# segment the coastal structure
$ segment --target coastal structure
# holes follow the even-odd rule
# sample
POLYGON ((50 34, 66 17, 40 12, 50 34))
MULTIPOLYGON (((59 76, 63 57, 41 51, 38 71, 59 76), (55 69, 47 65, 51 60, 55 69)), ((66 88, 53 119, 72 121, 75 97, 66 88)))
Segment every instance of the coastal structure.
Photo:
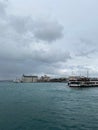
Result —
POLYGON ((67 78, 61 77, 63 78, 53 78, 49 81, 52 82, 67 82, 67 78))
POLYGON ((49 82, 50 81, 50 77, 46 75, 40 77, 40 82, 49 82))
POLYGON ((65 83, 63 82, 68 83, 68 86, 71 87, 98 87, 98 78, 94 78, 82 76, 71 76, 68 78, 60 77, 62 78, 52 78, 46 75, 39 77, 38 76, 26 75, 23 74, 21 78, 22 79, 17 79, 12 82, 19 83, 28 83, 43 82, 60 82, 65 83))
POLYGON ((12 81, 15 83, 28 83, 41 82, 67 82, 67 78, 63 77, 57 78, 51 78, 50 76, 46 75, 41 76, 41 77, 29 75, 24 75, 24 73, 20 79, 15 78, 17 79, 12 81))
POLYGON ((30 83, 39 81, 38 80, 38 76, 31 76, 23 75, 21 81, 21 82, 26 83, 30 83))

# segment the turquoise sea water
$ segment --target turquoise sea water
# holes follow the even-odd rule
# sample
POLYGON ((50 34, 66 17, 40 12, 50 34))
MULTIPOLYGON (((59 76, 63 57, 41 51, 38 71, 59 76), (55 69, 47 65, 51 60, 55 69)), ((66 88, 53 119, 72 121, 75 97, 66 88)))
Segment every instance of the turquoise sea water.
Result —
POLYGON ((85 88, 83 89, 69 88, 66 83, 15 83, 0 83, 0 130, 98 130, 98 88, 85 88))

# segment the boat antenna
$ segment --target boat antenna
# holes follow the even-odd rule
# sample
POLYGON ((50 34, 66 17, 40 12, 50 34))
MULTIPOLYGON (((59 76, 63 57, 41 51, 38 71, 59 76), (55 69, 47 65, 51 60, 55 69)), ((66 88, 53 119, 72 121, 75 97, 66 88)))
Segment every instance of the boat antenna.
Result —
POLYGON ((89 71, 87 69, 87 79, 89 76, 89 71))

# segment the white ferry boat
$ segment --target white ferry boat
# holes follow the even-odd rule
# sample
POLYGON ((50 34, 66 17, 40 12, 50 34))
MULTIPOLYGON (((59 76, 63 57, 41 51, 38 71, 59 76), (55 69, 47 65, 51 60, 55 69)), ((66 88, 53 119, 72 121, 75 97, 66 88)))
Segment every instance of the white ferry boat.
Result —
POLYGON ((83 77, 79 77, 73 76, 75 77, 69 77, 68 84, 69 87, 98 87, 98 79, 96 78, 91 78, 83 77))

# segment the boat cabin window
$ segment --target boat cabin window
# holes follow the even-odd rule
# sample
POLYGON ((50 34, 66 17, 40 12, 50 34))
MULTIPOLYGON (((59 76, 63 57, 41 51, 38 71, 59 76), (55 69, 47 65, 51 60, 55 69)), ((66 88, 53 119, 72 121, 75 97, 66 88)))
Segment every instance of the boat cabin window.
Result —
POLYGON ((71 84, 80 84, 80 82, 71 82, 71 84))

